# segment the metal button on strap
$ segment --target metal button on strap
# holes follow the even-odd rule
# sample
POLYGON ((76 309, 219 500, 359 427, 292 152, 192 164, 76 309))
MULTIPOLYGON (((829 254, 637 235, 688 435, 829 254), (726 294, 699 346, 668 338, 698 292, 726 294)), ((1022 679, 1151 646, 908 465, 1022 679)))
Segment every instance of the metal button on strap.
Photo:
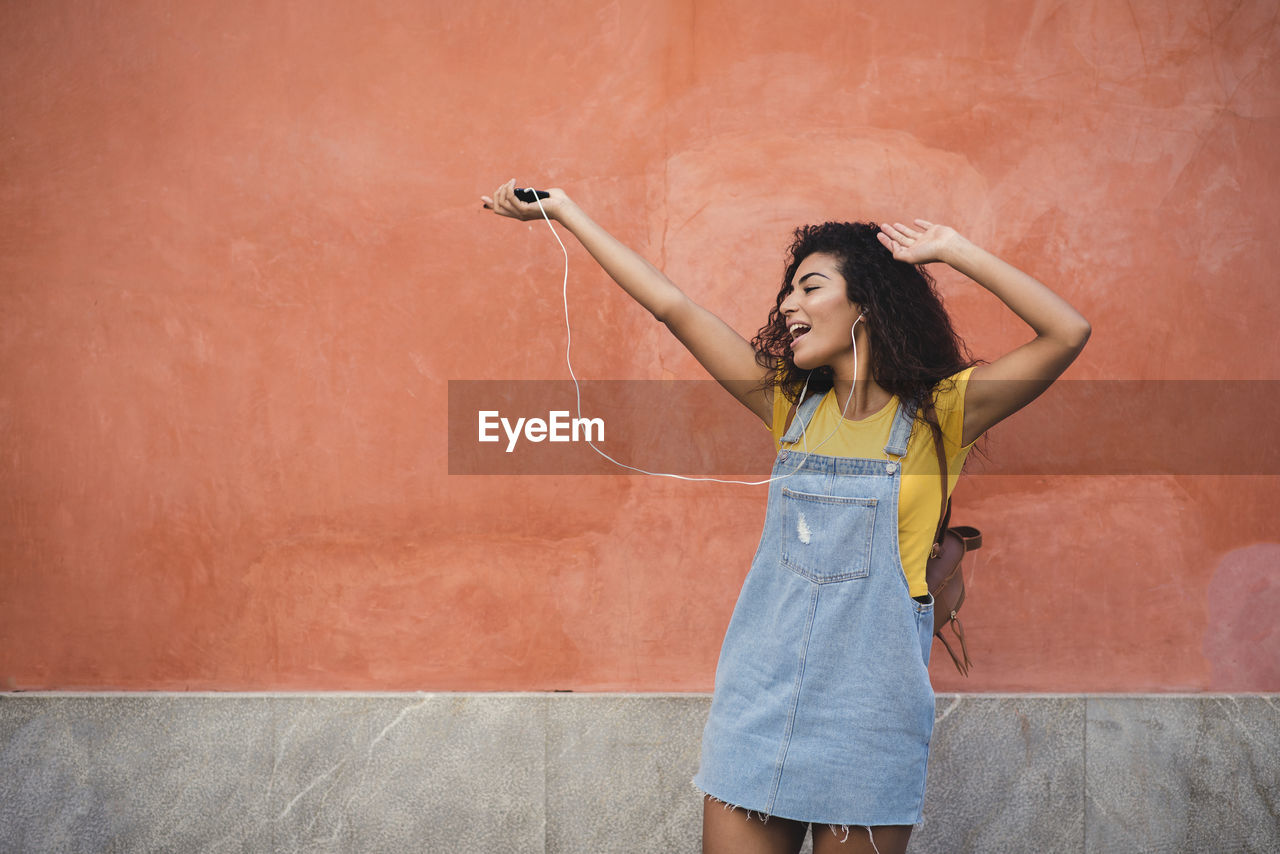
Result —
POLYGON ((890 474, 894 473, 896 469, 896 463, 892 462, 888 462, 885 467, 886 472, 890 474))

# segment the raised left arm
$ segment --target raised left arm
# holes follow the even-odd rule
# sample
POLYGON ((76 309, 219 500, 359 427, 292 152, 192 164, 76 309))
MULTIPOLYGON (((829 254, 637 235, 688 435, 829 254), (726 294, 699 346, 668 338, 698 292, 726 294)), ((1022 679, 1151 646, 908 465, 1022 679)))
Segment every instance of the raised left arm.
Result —
POLYGON ((966 390, 962 443, 967 445, 995 424, 1027 405, 1044 391, 1065 371, 1087 343, 1092 327, 1080 313, 1041 282, 967 240, 951 228, 916 219, 914 229, 900 224, 882 226, 880 239, 897 260, 919 264, 940 260, 989 290, 1034 330, 1036 337, 990 363, 974 367, 966 390))

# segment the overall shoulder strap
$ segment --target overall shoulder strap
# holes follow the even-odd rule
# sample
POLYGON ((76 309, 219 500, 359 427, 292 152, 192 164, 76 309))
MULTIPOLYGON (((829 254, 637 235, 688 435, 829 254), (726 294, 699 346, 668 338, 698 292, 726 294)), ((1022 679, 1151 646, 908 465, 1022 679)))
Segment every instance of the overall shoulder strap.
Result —
MULTIPOLYGON (((825 395, 815 393, 800 403, 790 426, 780 441, 785 444, 793 444, 799 441, 813 416, 825 395)), ((781 393, 776 389, 774 394, 781 393)))
POLYGON ((905 456, 912 431, 914 420, 915 406, 899 402, 890 433, 889 439, 884 449, 885 453, 900 458, 905 456))

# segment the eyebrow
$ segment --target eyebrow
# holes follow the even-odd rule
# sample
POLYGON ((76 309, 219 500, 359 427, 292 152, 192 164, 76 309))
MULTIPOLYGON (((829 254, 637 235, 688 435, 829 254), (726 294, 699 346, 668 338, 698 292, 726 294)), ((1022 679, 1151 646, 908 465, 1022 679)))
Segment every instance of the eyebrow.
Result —
POLYGON ((811 277, 816 276, 820 276, 828 279, 830 278, 825 275, 815 271, 807 274, 801 278, 797 284, 802 284, 811 277))

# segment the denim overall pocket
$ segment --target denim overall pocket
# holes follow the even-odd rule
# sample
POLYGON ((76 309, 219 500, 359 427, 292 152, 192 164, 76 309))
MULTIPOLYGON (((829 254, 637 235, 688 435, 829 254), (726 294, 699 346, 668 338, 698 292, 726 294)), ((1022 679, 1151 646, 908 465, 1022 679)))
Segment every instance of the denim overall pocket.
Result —
POLYGON ((868 577, 878 499, 824 495, 797 492, 784 487, 782 491, 784 527, 782 549, 782 563, 790 570, 816 583, 832 583, 868 577))

